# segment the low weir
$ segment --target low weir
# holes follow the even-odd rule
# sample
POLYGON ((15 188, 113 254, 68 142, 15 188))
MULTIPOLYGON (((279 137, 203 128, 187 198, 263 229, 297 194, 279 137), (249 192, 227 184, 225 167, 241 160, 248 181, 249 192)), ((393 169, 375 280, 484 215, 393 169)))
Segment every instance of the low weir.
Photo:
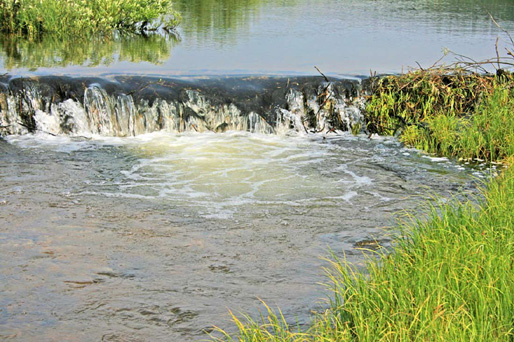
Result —
POLYGON ((360 80, 328 79, 321 77, 233 77, 164 79, 136 76, 117 76, 111 79, 86 77, 78 78, 51 76, 24 78, 5 75, 0 80, 0 135, 22 134, 40 131, 55 135, 82 135, 95 134, 103 136, 131 136, 159 131, 173 132, 204 131, 222 132, 232 130, 262 133, 278 133, 290 130, 301 132, 319 132, 359 130, 363 120, 361 110, 363 105, 361 84, 360 80))
POLYGON ((290 323, 307 328, 314 310, 325 310, 327 294, 322 268, 329 265, 321 258, 333 253, 360 267, 365 260, 361 251, 390 245, 394 227, 393 213, 403 210, 420 213, 420 196, 429 191, 440 196, 476 194, 475 179, 482 174, 444 158, 433 158, 406 147, 395 138, 354 134, 364 125, 362 111, 368 81, 297 77, 233 77, 164 79, 130 76, 108 78, 49 76, 28 78, 5 76, 0 77, 0 288, 0 338, 24 341, 205 341, 215 324, 232 333, 236 330, 227 309, 259 317, 260 298, 273 308, 279 306, 290 323))

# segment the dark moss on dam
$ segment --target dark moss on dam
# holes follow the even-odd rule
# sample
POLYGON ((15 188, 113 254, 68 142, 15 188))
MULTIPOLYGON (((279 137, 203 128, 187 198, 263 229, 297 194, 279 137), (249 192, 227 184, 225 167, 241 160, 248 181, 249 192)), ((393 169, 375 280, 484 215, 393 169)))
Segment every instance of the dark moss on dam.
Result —
POLYGON ((45 113, 54 121, 60 121, 59 127, 49 131, 54 134, 78 133, 78 128, 69 122, 79 114, 71 112, 65 103, 75 102, 75 111, 82 109, 88 118, 83 126, 89 125, 91 132, 117 136, 134 135, 168 128, 172 131, 203 130, 215 131, 242 130, 270 133, 282 126, 292 129, 315 132, 325 132, 331 130, 351 130, 354 125, 360 124, 359 104, 362 84, 357 80, 316 77, 217 77, 159 78, 135 76, 117 76, 113 78, 50 76, 23 78, 4 75, 2 79, 1 123, 3 135, 49 129, 42 122, 39 126, 35 115, 39 110, 39 117, 45 113), (140 121, 140 127, 130 132, 116 127, 130 125, 125 120, 140 121), (103 122, 103 126, 110 125, 112 129, 99 129, 92 116, 103 122), (170 126, 165 123, 170 120, 174 121, 170 126))

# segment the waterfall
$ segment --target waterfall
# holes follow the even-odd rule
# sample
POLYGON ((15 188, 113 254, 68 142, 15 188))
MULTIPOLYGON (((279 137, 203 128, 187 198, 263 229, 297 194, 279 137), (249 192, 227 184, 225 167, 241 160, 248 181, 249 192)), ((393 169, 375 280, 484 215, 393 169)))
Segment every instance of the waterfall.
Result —
POLYGON ((250 78, 236 77, 205 80, 201 79, 185 80, 176 79, 166 80, 141 77, 119 77, 114 80, 92 78, 46 77, 35 78, 13 78, 5 80, 0 91, 0 135, 23 134, 40 131, 56 135, 73 135, 132 136, 156 131, 179 132, 193 131, 200 132, 221 132, 236 130, 268 134, 295 131, 303 133, 310 132, 327 132, 337 130, 347 131, 363 122, 361 88, 359 81, 335 79, 329 82, 317 77, 277 78, 258 77, 250 78))

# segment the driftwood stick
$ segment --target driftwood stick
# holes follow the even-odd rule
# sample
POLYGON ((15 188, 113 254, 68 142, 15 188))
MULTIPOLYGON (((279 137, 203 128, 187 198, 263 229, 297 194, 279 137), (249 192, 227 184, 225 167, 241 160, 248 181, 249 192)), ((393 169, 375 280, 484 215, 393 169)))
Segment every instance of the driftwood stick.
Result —
POLYGON ((159 81, 154 81, 146 82, 141 85, 137 88, 129 92, 126 94, 130 96, 137 92, 139 92, 155 84, 160 85, 164 85, 164 83, 162 79, 157 80, 159 81))
POLYGON ((500 61, 500 57, 499 53, 498 48, 499 37, 497 37, 495 45, 495 49, 497 58, 497 62, 498 70, 501 69, 500 61))
POLYGON ((326 82, 330 82, 326 75, 322 73, 320 69, 316 66, 313 67, 324 77, 324 78, 326 82))
POLYGON ((419 62, 416 61, 416 63, 421 71, 425 71, 425 69, 421 66, 419 62))
POLYGON ((487 12, 489 15, 494 24, 509 37, 511 43, 514 47, 514 40, 508 31, 505 29, 500 25, 498 23, 495 19, 490 12, 487 12))

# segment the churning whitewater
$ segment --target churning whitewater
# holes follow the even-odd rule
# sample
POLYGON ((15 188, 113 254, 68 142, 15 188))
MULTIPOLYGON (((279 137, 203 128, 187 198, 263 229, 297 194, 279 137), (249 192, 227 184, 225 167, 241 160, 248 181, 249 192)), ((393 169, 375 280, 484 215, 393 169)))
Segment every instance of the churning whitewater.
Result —
POLYGON ((0 221, 0 277, 4 280, 0 299, 2 335, 25 339, 52 340, 69 338, 77 341, 104 340, 202 340, 213 325, 230 326, 228 310, 256 313, 260 298, 272 305, 281 305, 288 317, 296 317, 300 324, 308 323, 311 310, 322 307, 326 289, 318 283, 324 280, 321 268, 325 263, 317 257, 328 254, 328 248, 358 264, 363 261, 359 247, 373 248, 375 240, 387 245, 393 213, 401 209, 415 209, 421 194, 428 188, 439 194, 474 191, 471 170, 461 168, 446 160, 432 161, 388 138, 355 137, 351 134, 272 135, 244 132, 210 133, 171 133, 162 131, 133 137, 76 136, 41 133, 8 136, 0 141, 0 221))
POLYGON ((44 77, 36 78, 13 78, 4 75, 0 83, 0 134, 4 135, 43 132, 55 135, 73 135, 132 136, 159 131, 178 133, 183 132, 205 132, 246 131, 256 133, 284 133, 291 130, 299 132, 327 132, 335 130, 359 130, 363 120, 360 110, 362 106, 361 85, 357 80, 325 79, 318 77, 247 77, 158 79, 143 77, 116 77, 112 80, 95 78, 44 77))

